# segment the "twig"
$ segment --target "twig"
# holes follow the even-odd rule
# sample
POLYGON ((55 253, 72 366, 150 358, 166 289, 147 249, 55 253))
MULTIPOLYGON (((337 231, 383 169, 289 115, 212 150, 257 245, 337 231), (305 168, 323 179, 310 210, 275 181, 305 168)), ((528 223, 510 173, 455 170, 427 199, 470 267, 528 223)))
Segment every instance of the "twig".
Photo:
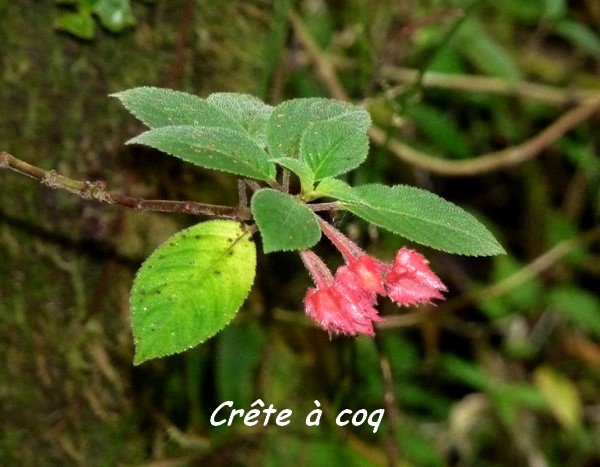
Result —
POLYGON ((251 189, 253 193, 261 189, 261 187, 259 183, 253 180, 249 179, 246 179, 244 180, 247 186, 251 189))
POLYGON ((385 146, 402 160, 429 171, 447 176, 473 176, 520 164, 535 157, 569 131, 574 128, 600 110, 600 95, 585 101, 578 106, 568 111, 534 137, 518 145, 501 150, 481 155, 471 159, 458 161, 442 159, 419 151, 396 139, 390 137, 381 129, 374 127, 370 129, 369 134, 375 143, 385 146))
MULTIPOLYGON (((387 147, 395 156, 404 161, 432 172, 447 176, 473 176, 520 164, 536 156, 570 130, 574 128, 600 110, 600 95, 596 92, 593 97, 588 97, 578 106, 568 111, 536 136, 521 144, 501 150, 481 155, 472 159, 456 161, 442 159, 417 150, 406 144, 390 136, 383 129, 373 126, 368 130, 372 141, 379 145, 387 147)), ((349 97, 339 79, 333 65, 314 40, 297 14, 291 13, 290 18, 296 34, 314 63, 316 73, 327 87, 331 95, 338 99, 348 101, 349 97)))
POLYGON ((282 171, 282 181, 281 185, 282 187, 282 191, 285 193, 289 193, 290 185, 290 171, 284 168, 282 171))
MULTIPOLYGON (((109 191, 104 181, 81 181, 72 179, 59 174, 52 170, 48 171, 32 165, 17 158, 8 153, 0 151, 0 169, 6 168, 38 180, 49 187, 55 189, 61 189, 75 194, 86 200, 94 200, 108 204, 119 205, 139 211, 183 213, 195 215, 203 215, 240 220, 249 220, 253 218, 248 206, 245 185, 249 186, 254 192, 261 188, 257 182, 252 180, 240 180, 238 186, 239 198, 239 204, 235 207, 217 205, 187 201, 153 200, 133 197, 109 191)), ((325 211, 333 211, 345 208, 338 202, 306 204, 313 212, 325 211)))
POLYGON ((241 209, 242 207, 247 208, 248 206, 248 201, 246 189, 246 184, 244 180, 240 179, 238 179, 238 205, 241 209))
POLYGON ((7 168, 38 180, 53 189, 61 189, 75 194, 84 199, 97 201, 108 204, 119 205, 139 211, 182 213, 197 215, 203 215, 240 220, 248 220, 252 218, 249 208, 242 206, 234 207, 208 204, 189 201, 151 200, 133 197, 109 191, 104 181, 79 181, 61 175, 52 170, 48 171, 27 163, 5 152, 0 151, 0 168, 7 168))
POLYGON ((322 211, 334 211, 338 210, 345 209, 343 205, 338 202, 328 202, 324 203, 321 203, 307 204, 307 208, 308 207, 315 212, 322 211))
MULTIPOLYGON (((515 82, 500 78, 483 76, 459 74, 448 74, 428 71, 423 74, 420 86, 427 88, 436 88, 469 92, 476 92, 521 97, 526 99, 537 100, 555 106, 564 106, 581 102, 598 95, 598 91, 578 89, 562 88, 524 81, 515 82)), ((382 77, 387 79, 412 85, 417 81, 420 75, 418 70, 388 66, 383 66, 382 71, 382 77)), ((396 88, 392 88, 386 91, 392 96, 403 91, 404 86, 396 88)))

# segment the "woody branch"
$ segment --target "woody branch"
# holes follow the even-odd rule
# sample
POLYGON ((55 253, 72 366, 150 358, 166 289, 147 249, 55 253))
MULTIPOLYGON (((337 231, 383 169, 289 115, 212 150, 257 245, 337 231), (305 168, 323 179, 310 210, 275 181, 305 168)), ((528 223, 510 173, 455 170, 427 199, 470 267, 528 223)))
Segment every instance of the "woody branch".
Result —
MULTIPOLYGON (((33 178, 50 188, 65 190, 87 200, 95 200, 102 203, 123 206, 137 211, 181 213, 233 219, 243 221, 252 220, 252 215, 247 203, 242 198, 238 206, 225 206, 189 201, 156 200, 134 197, 110 191, 104 181, 80 181, 59 174, 53 170, 49 171, 30 164, 4 151, 0 151, 0 169, 5 168, 33 178)), ((314 211, 330 211, 342 209, 341 204, 333 202, 331 203, 316 203, 307 205, 314 211)), ((254 191, 259 188, 254 187, 254 191)))

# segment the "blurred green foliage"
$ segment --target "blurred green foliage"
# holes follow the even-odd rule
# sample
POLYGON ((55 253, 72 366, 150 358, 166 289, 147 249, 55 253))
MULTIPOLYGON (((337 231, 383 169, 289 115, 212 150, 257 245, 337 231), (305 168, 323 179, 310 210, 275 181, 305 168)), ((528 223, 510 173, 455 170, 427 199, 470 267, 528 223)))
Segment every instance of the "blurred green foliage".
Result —
MULTIPOLYGON (((451 289, 447 301, 431 309, 401 310, 387 303, 381 307, 387 321, 374 338, 330 339, 303 317, 301 301, 310 281, 296 256, 280 254, 259 257, 257 283, 244 310, 226 331, 195 350, 132 369, 127 296, 138 262, 174 230, 195 220, 125 213, 119 225, 114 208, 86 204, 65 193, 50 192, 12 173, 0 172, 0 337, 5 364, 0 383, 0 463, 10 465, 207 465, 590 466, 600 464, 600 340, 599 257, 600 176, 598 116, 584 120, 528 161, 459 178, 407 164, 386 147, 373 146, 368 160, 353 176, 353 182, 407 183, 427 188, 473 212, 490 227, 509 253, 489 260, 427 253, 433 267, 451 289), (290 426, 210 426, 210 414, 225 399, 246 410, 256 398, 294 413, 290 426), (373 411, 384 406, 387 414, 375 435, 369 426, 336 426, 335 417, 342 409, 373 411), (318 400, 324 413, 319 427, 309 427, 303 422, 318 400)), ((443 161, 466 162, 533 138, 585 96, 600 94, 600 9, 597 1, 531 0, 420 0, 368 2, 364 0, 275 2, 263 1, 195 2, 189 33, 183 34, 186 1, 131 4, 134 37, 105 35, 85 44, 50 30, 43 9, 26 0, 2 5, 0 42, 13 48, 4 57, 3 79, 12 89, 0 97, 10 114, 2 144, 22 158, 84 178, 102 178, 146 196, 235 204, 235 178, 217 178, 156 160, 151 152, 124 153, 123 142, 140 130, 104 95, 138 85, 170 86, 204 95, 221 90, 252 93, 274 104, 287 98, 332 95, 287 14, 293 9, 336 71, 346 92, 355 102, 367 102, 375 120, 390 136, 443 161), (17 44, 29 23, 46 39, 32 48, 17 44), (36 60, 51 60, 43 74, 36 60), (188 39, 175 46, 177 34, 188 39), (28 9, 23 21, 17 8, 28 9), (501 80, 479 82, 481 76, 501 80)), ((401 243, 343 213, 335 221, 373 254, 389 261, 401 243)), ((89 2, 70 2, 62 12, 81 16, 72 34, 89 34, 93 14, 110 30, 89 2)), ((335 265, 338 260, 324 242, 321 252, 335 265)), ((129 2, 105 2, 111 9, 129 2)))
POLYGON ((95 36, 95 23, 94 16, 98 18, 99 23, 110 32, 117 33, 135 24, 135 20, 131 9, 130 0, 56 0, 57 4, 67 7, 73 11, 62 13, 56 18, 55 27, 60 30, 67 32, 81 39, 92 40, 95 36))

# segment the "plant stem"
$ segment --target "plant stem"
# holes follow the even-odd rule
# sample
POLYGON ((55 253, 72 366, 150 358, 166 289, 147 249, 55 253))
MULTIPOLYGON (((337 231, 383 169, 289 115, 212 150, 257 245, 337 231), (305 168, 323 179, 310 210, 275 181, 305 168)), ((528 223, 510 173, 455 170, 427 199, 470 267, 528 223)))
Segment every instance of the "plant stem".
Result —
POLYGON ((323 232, 341 253, 347 263, 349 263, 364 255, 364 251, 348 238, 344 234, 322 219, 323 218, 318 217, 319 224, 323 232))
POLYGON ((286 169, 283 169, 282 174, 282 182, 281 187, 282 185, 282 191, 285 193, 289 193, 290 183, 290 171, 286 169))
POLYGON ((79 196, 84 199, 93 200, 108 204, 119 205, 139 211, 183 213, 197 215, 202 215, 240 220, 250 220, 252 216, 249 207, 240 205, 235 207, 217 205, 188 201, 151 200, 129 196, 109 191, 104 181, 80 181, 63 176, 52 170, 48 171, 25 162, 5 152, 0 151, 0 168, 6 168, 38 180, 50 188, 66 190, 79 196))
MULTIPOLYGON (((244 180, 238 186, 240 197, 240 204, 234 207, 217 205, 188 201, 152 200, 134 197, 109 191, 105 181, 81 181, 72 179, 59 174, 53 170, 48 171, 21 160, 4 151, 0 151, 0 169, 6 168, 35 179, 51 188, 66 190, 88 200, 95 200, 107 204, 120 205, 138 211, 183 213, 233 219, 242 221, 252 219, 252 215, 247 203, 246 193, 242 186, 246 184, 253 192, 261 188, 259 184, 251 180, 244 180)), ((306 204, 312 211, 335 211, 344 208, 339 202, 306 204)))
POLYGON ((309 272, 317 288, 322 289, 330 286, 333 282, 334 278, 330 270, 320 257, 310 250, 301 250, 299 254, 305 266, 309 272))
POLYGON ((334 211, 342 209, 344 209, 343 205, 336 201, 337 202, 317 203, 311 204, 307 204, 308 207, 315 212, 322 211, 334 211))

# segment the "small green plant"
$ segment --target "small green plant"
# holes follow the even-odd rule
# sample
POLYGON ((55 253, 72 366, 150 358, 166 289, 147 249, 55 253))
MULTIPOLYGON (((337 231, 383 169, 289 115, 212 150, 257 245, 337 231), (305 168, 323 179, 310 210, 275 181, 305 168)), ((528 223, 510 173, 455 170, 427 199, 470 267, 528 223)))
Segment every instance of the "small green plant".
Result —
POLYGON ((58 4, 69 8, 69 11, 63 13, 58 16, 55 22, 55 27, 81 39, 90 40, 94 38, 96 29, 96 23, 93 17, 96 17, 102 26, 110 32, 117 33, 135 24, 135 20, 131 9, 130 0, 57 0, 58 4))
POLYGON ((371 257, 316 213, 345 209, 369 222, 415 242, 450 253, 469 255, 495 255, 505 252, 488 230, 470 214, 434 194, 414 187, 373 184, 353 187, 338 178, 365 162, 369 148, 368 131, 371 116, 364 109, 344 102, 322 98, 293 99, 273 107, 250 95, 229 93, 214 93, 204 99, 187 93, 151 87, 141 87, 114 94, 130 112, 150 128, 127 143, 147 145, 196 165, 240 176, 240 205, 236 207, 202 205, 201 213, 221 218, 204 222, 177 233, 151 254, 141 267, 135 279, 131 294, 132 327, 136 345, 135 364, 186 350, 213 336, 231 321, 247 297, 255 277, 256 253, 253 235, 260 232, 264 253, 298 251, 317 287, 308 291, 304 301, 307 314, 330 333, 373 334, 373 322, 381 320, 375 308, 377 295, 386 296, 400 305, 420 304, 443 297, 444 285, 429 268, 426 258, 413 251, 402 247, 391 266, 371 257), (311 249, 320 239, 322 232, 332 241, 347 262, 334 275, 311 249), (298 177, 300 189, 298 193, 290 193, 290 174, 298 177), (250 202, 246 201, 248 187, 252 192, 250 202))

